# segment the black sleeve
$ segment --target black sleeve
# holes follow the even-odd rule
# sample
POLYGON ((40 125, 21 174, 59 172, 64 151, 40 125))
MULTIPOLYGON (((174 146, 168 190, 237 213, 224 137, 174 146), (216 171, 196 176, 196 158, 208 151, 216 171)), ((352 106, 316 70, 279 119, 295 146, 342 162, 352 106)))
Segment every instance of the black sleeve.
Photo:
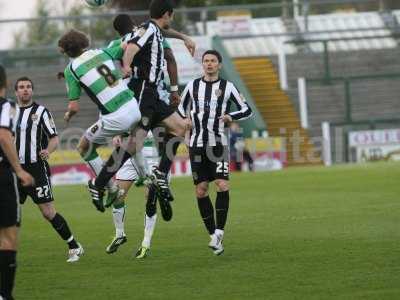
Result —
POLYGON ((231 90, 230 99, 237 106, 238 110, 233 112, 229 113, 233 120, 243 120, 248 118, 252 115, 252 111, 250 107, 247 103, 243 95, 239 93, 239 92, 235 86, 231 83, 230 86, 231 90))
POLYGON ((191 95, 190 90, 192 85, 193 87, 193 82, 189 82, 185 88, 182 94, 181 98, 181 102, 178 107, 178 111, 179 115, 183 118, 185 118, 188 116, 186 115, 191 99, 191 95))
POLYGON ((52 116, 50 112, 46 109, 45 109, 42 115, 42 118, 43 128, 46 133, 46 135, 50 138, 54 137, 58 135, 57 132, 53 117, 52 116))

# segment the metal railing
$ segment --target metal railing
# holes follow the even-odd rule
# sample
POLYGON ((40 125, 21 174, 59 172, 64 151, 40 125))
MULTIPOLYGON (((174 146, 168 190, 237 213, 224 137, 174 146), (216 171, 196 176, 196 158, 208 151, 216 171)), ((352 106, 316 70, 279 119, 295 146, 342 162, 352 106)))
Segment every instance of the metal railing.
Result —
MULTIPOLYGON (((309 15, 317 13, 329 13, 339 9, 347 9, 354 8, 358 11, 383 11, 389 9, 400 8, 400 3, 392 3, 391 7, 385 6, 385 0, 334 0, 330 1, 322 0, 315 1, 309 0, 283 0, 275 3, 270 3, 242 5, 210 6, 205 7, 187 8, 183 7, 176 10, 176 16, 175 27, 188 33, 193 35, 201 33, 207 34, 207 29, 206 22, 216 20, 221 12, 248 11, 254 18, 267 17, 282 17, 285 19, 297 18, 299 17, 304 18, 304 23, 308 24, 307 20, 309 15), (203 28, 200 32, 198 27, 203 28)), ((16 24, 50 23, 62 32, 67 28, 79 24, 84 24, 90 35, 95 31, 97 21, 103 21, 110 23, 111 18, 122 12, 115 10, 104 11, 100 13, 88 13, 84 9, 82 15, 76 16, 53 16, 37 18, 22 18, 0 19, 0 32, 3 25, 16 24)), ((123 13, 129 14, 139 23, 148 18, 148 11, 124 11, 123 13)), ((108 30, 105 31, 103 40, 107 40, 111 37, 107 36, 113 33, 110 25, 108 30)), ((292 34, 296 34, 296 32, 289 32, 288 37, 292 34)))

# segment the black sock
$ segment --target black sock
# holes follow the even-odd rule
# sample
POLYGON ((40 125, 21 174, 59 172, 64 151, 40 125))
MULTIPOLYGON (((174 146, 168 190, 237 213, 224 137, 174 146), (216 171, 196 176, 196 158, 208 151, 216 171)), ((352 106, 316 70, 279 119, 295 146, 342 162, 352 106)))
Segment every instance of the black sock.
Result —
POLYGON ((130 154, 123 149, 121 148, 116 148, 112 153, 110 157, 103 167, 96 179, 95 182, 96 187, 100 188, 104 188, 111 179, 128 159, 131 158, 131 154, 130 154))
POLYGON ((207 196, 203 198, 197 198, 198 202, 198 206, 201 216, 206 227, 210 235, 215 233, 215 228, 214 209, 210 199, 209 196, 207 196))
POLYGON ((160 147, 161 157, 159 165, 159 170, 164 173, 168 174, 171 168, 172 164, 177 152, 178 147, 182 140, 182 138, 176 136, 169 133, 168 132, 165 136, 163 145, 164 146, 160 147))
POLYGON ((72 249, 78 248, 79 246, 75 240, 66 221, 60 214, 56 213, 55 217, 49 222, 51 223, 53 227, 61 237, 63 240, 67 241, 69 248, 72 249))
POLYGON ((226 223, 229 207, 229 191, 225 191, 223 192, 217 192, 216 205, 216 217, 217 229, 225 230, 224 229, 226 223))
POLYGON ((0 250, 0 295, 4 298, 8 300, 13 300, 12 292, 14 285, 16 270, 17 265, 16 264, 16 251, 12 250, 0 250))
POLYGON ((156 212, 156 190, 154 186, 152 185, 150 185, 147 199, 146 206, 146 215, 149 217, 153 217, 156 212))

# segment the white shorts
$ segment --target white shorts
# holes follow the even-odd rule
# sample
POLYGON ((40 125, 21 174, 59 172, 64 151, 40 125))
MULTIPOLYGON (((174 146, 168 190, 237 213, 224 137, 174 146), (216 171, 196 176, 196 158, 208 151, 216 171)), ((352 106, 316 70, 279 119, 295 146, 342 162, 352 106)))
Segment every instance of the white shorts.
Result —
POLYGON ((137 125, 141 118, 139 107, 137 103, 136 99, 132 99, 132 100, 123 105, 120 109, 115 112, 105 115, 101 115, 98 121, 88 128, 84 136, 92 143, 103 145, 107 144, 108 139, 112 138, 117 135, 129 132, 137 125))
MULTIPOLYGON (((123 166, 119 170, 116 175, 116 179, 123 181, 134 181, 138 178, 138 174, 133 157, 132 159, 127 160, 123 166)), ((142 153, 144 160, 145 166, 149 175, 151 172, 151 168, 154 166, 158 166, 159 161, 158 152, 155 147, 145 147, 142 149, 142 153)))

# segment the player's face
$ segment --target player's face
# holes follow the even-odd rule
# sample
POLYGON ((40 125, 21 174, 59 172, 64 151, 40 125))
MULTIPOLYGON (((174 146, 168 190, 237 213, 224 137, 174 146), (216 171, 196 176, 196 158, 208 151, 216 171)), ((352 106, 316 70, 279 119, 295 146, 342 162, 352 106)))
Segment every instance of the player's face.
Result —
POLYGON ((215 55, 209 54, 208 54, 204 56, 202 64, 203 64, 203 69, 205 74, 210 75, 214 75, 218 73, 221 67, 221 65, 218 60, 218 59, 215 55))
POLYGON ((25 104, 30 102, 32 99, 33 93, 33 89, 32 85, 30 81, 19 81, 17 85, 17 89, 15 93, 18 100, 19 101, 25 104))
POLYGON ((168 11, 166 14, 165 12, 164 19, 164 24, 163 29, 169 29, 174 17, 174 12, 171 13, 173 14, 169 14, 168 11))

